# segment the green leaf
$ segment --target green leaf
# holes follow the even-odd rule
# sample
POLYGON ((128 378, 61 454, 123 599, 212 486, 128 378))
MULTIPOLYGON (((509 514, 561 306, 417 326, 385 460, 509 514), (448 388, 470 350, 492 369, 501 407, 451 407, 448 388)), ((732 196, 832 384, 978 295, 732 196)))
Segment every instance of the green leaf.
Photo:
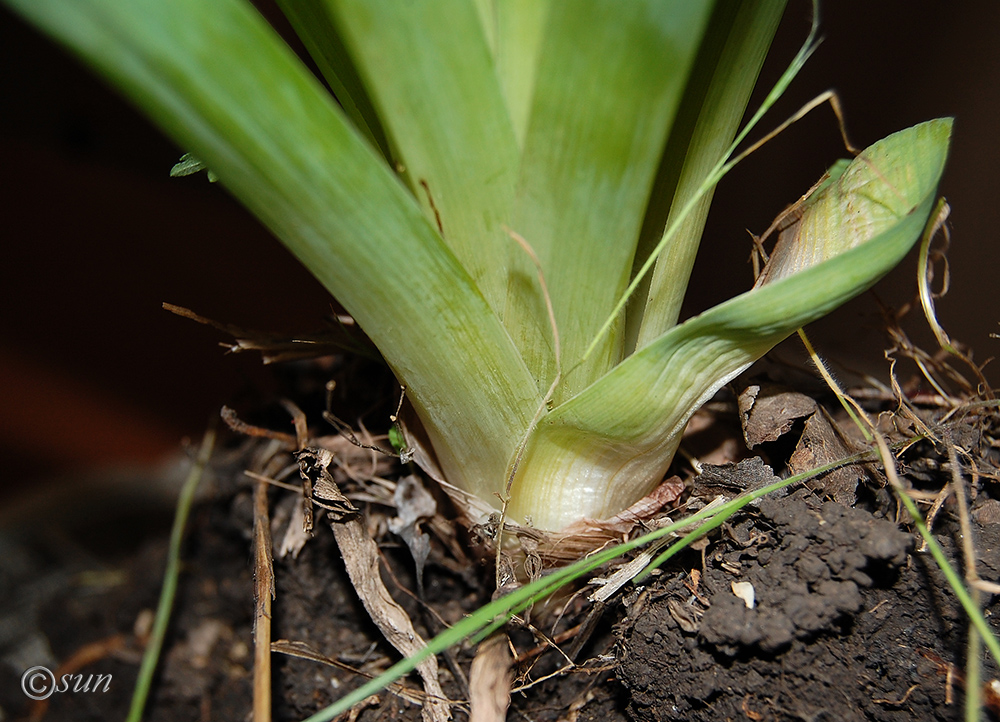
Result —
POLYGON ((489 0, 495 21, 496 37, 494 53, 496 69, 505 96, 510 118, 519 146, 523 146, 526 133, 534 86, 538 55, 552 0, 489 0))
MULTIPOLYGON (((772 0, 750 0, 742 3, 728 2, 717 5, 682 104, 682 112, 672 132, 645 220, 635 266, 644 261, 663 234, 696 194, 735 136, 786 3, 772 0)), ((651 277, 637 292, 627 318, 633 338, 628 350, 641 348, 676 324, 700 242, 715 188, 702 195, 681 223, 656 263, 651 277)))
POLYGON ((7 0, 15 10, 71 47, 139 104, 174 140, 212 168, 223 184, 275 233, 356 318, 409 389, 408 395, 424 422, 452 482, 478 493, 502 472, 540 401, 534 382, 506 332, 470 278, 409 194, 369 143, 360 136, 321 86, 248 3, 236 0, 7 0))
POLYGON ((872 285, 900 261, 921 234, 931 212, 947 153, 952 120, 940 118, 894 134, 865 150, 809 207, 820 217, 808 223, 826 235, 810 239, 808 254, 816 263, 787 276, 755 288, 681 324, 636 353, 590 387, 543 418, 529 442, 513 489, 512 518, 529 513, 540 528, 558 528, 586 514, 600 519, 617 512, 645 493, 663 476, 690 416, 716 391, 796 329, 819 318, 872 285), (814 254, 819 240, 829 250, 814 254))
POLYGON ((200 160, 189 153, 185 153, 171 169, 169 173, 171 177, 183 177, 195 174, 202 171, 206 172, 208 180, 213 183, 218 180, 217 176, 200 160))
POLYGON ((277 0, 278 4, 305 45, 318 68, 329 85, 342 108, 355 125, 393 166, 391 150, 380 120, 348 56, 342 40, 330 20, 324 0, 277 0))
POLYGON ((326 0, 327 7, 384 125, 397 160, 402 164, 412 189, 433 224, 440 220, 444 239, 495 311, 501 310, 507 284, 502 271, 517 249, 502 227, 508 220, 517 172, 518 148, 478 13, 470 3, 447 0, 422 0, 418 2, 372 2, 368 0, 326 0))
MULTIPOLYGON (((560 335, 564 370, 575 365, 628 283, 641 222, 659 160, 711 8, 709 2, 639 0, 623 3, 613 0, 582 0, 552 4, 545 29, 535 79, 512 226, 537 253, 544 271, 560 335)), ((523 254, 514 259, 508 307, 502 315, 530 367, 540 372, 540 385, 546 387, 555 375, 552 335, 533 266, 523 254)), ((621 361, 623 346, 620 326, 597 353, 565 378, 556 398, 567 398, 621 361)))

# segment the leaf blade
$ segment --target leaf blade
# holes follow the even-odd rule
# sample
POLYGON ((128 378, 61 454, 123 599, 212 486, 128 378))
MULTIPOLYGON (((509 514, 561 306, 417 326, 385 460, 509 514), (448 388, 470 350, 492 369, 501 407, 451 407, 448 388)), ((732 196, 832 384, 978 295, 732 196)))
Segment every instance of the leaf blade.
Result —
POLYGON ((381 349, 390 366, 410 387, 410 398, 438 446, 449 451, 445 462, 457 482, 476 492, 500 476, 539 399, 534 382, 504 329, 468 276, 405 189, 372 148, 344 118, 327 93, 251 7, 241 0, 130 0, 6 0, 16 10, 80 54, 142 107, 166 132, 215 171, 225 186, 267 225, 345 306, 381 349), (447 423, 459 417, 464 424, 447 423))
MULTIPOLYGON (((717 59, 699 57, 692 83, 702 86, 687 89, 685 111, 693 116, 682 138, 672 133, 665 155, 680 167, 668 170, 661 182, 663 186, 655 188, 651 205, 667 200, 669 212, 647 213, 636 268, 699 189, 735 136, 768 49, 784 10, 785 3, 761 0, 739 3, 728 3, 718 6, 709 31, 722 46, 717 59), (687 105, 687 97, 692 91, 705 93, 702 100, 694 96, 687 105), (669 181, 672 176, 676 185, 670 189, 669 181)), ((647 285, 638 289, 631 311, 641 304, 642 314, 632 313, 628 320, 629 325, 635 327, 635 338, 630 350, 641 348, 676 324, 715 189, 705 193, 684 219, 655 265, 647 285)))
POLYGON ((574 398, 556 408, 540 422, 526 449, 522 472, 514 482, 510 515, 533 514, 536 525, 556 529, 582 514, 613 514, 650 490, 666 469, 689 417, 721 387, 791 333, 870 287, 901 260, 920 236, 933 207, 937 185, 944 168, 952 120, 941 118, 889 136, 865 151, 848 169, 843 194, 830 194, 828 204, 857 214, 859 202, 883 206, 892 202, 895 221, 869 227, 876 234, 841 248, 840 253, 788 276, 748 291, 675 327, 632 356, 574 398), (585 484, 572 476, 587 468, 593 469, 585 484), (569 459, 560 470, 560 454, 569 459), (570 516, 559 510, 572 508, 570 516), (551 482, 553 476, 566 482, 551 482))
MULTIPOLYGON (((658 160, 708 15, 709 3, 588 0, 574 3, 554 3, 550 10, 536 72, 512 227, 532 246, 541 261, 556 317, 563 353, 562 368, 573 367, 627 284, 639 228, 658 160)), ((527 259, 515 258, 505 319, 530 367, 539 370, 546 387, 555 374, 553 345, 542 298, 527 259)), ((622 347, 620 327, 599 350, 566 379, 557 393, 557 398, 567 398, 620 361, 622 347)))
POLYGON ((501 228, 508 222, 518 164, 517 144, 479 14, 473 4, 448 0, 423 0, 419 2, 371 2, 367 0, 325 0, 328 10, 345 43, 387 132, 390 144, 428 218, 441 224, 443 237, 493 308, 499 312, 506 289, 502 270, 514 252, 514 245, 501 228))

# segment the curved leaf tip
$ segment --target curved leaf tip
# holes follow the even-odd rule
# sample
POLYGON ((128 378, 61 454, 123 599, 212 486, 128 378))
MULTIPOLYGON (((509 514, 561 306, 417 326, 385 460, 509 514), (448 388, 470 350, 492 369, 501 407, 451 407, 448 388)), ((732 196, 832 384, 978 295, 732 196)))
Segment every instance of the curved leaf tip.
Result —
POLYGON ((943 118, 922 123, 890 135, 870 146, 849 163, 842 161, 835 165, 805 198, 785 211, 771 228, 779 229, 779 239, 768 263, 757 282, 758 287, 816 265, 865 243, 893 227, 935 193, 946 161, 952 124, 952 118, 943 118))

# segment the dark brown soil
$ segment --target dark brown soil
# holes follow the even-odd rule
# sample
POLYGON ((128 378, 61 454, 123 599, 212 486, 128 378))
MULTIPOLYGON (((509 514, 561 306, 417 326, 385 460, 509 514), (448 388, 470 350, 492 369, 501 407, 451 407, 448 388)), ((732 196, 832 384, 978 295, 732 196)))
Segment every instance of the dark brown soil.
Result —
MULTIPOLYGON (((800 719, 811 720, 961 720, 963 690, 958 680, 948 680, 948 665, 963 665, 967 629, 960 610, 939 571, 925 553, 909 553, 913 538, 867 512, 812 498, 763 501, 757 518, 747 518, 733 530, 735 540, 764 532, 767 537, 742 549, 738 541, 710 556, 698 591, 711 604, 695 629, 682 630, 670 609, 679 603, 696 610, 704 609, 678 575, 649 591, 637 610, 623 626, 619 674, 630 695, 629 712, 638 720, 800 719), (730 589, 736 579, 753 582, 758 603, 751 611, 730 589)), ((997 526, 978 529, 981 547, 996 550, 997 526)), ((987 679, 996 676, 996 665, 987 664, 987 679)), ((951 538, 938 537, 951 552, 951 538)))
MULTIPOLYGON (((915 550, 915 535, 894 520, 897 507, 876 482, 858 493, 867 502, 852 508, 827 500, 822 486, 763 500, 712 535, 703 550, 689 550, 644 587, 628 587, 608 604, 574 669, 514 694, 508 719, 556 722, 592 720, 959 720, 963 715, 967 622, 928 553, 915 550), (732 582, 751 582, 756 595, 752 610, 734 593, 732 582)), ((132 509, 119 518, 80 517, 58 528, 33 524, 0 536, 0 707, 3 719, 96 720, 125 718, 141 651, 133 630, 144 609, 155 609, 165 557, 169 515, 132 509), (79 672, 113 675, 109 692, 54 694, 45 710, 32 706, 20 690, 19 674, 31 664, 64 665, 84 648, 93 654, 79 672)), ((250 712, 252 651, 251 505, 249 489, 234 468, 213 502, 201 505, 192 516, 175 614, 146 720, 247 720, 250 712)), ((323 525, 297 558, 277 559, 273 638, 300 641, 365 673, 378 673, 396 659, 369 621, 350 586, 329 530, 323 525)), ((274 720, 297 720, 313 714, 365 680, 359 675, 306 660, 274 655, 274 720)), ((492 569, 452 558, 437 548, 425 572, 426 602, 445 623, 452 623, 489 599, 492 569)), ((413 566, 405 545, 386 533, 383 545, 386 584, 424 635, 441 625, 416 602, 413 566)), ((1000 577, 1000 526, 987 492, 974 503, 980 575, 991 580, 1000 577)), ((515 649, 530 659, 518 667, 519 685, 540 679, 566 663, 559 654, 526 655, 540 640, 523 628, 508 630, 515 649)), ((356 716, 360 721, 420 719, 419 708, 385 691, 356 716)), ((958 525, 953 504, 947 503, 934 525, 938 540, 960 570, 958 525)), ((557 634, 584 620, 589 609, 577 598, 553 633, 557 634)), ((935 463, 912 464, 917 482, 940 489, 935 463)), ((465 690, 442 660, 444 691, 454 700, 465 699, 465 690)), ((467 673, 473 651, 458 650, 453 661, 467 673)), ((984 653, 984 682, 999 675, 991 659, 984 653)), ((273 492, 275 510, 292 502, 288 492, 273 492)), ((737 468, 770 473, 758 460, 737 468)), ((998 607, 986 596, 988 620, 998 607)), ((726 475, 716 468, 708 476, 716 482, 726 475)), ((545 619, 539 609, 532 620, 541 627, 545 619)), ((466 719, 465 707, 457 706, 456 719, 466 719)))

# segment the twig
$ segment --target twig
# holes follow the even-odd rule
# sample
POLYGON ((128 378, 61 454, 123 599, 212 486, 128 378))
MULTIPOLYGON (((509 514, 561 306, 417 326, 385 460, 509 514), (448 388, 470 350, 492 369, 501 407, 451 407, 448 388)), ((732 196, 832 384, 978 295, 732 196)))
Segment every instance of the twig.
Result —
MULTIPOLYGON (((369 679, 373 679, 375 675, 331 657, 322 654, 304 642, 281 639, 271 643, 271 651, 277 653, 327 665, 354 675, 369 679)), ((426 700, 426 693, 421 690, 408 688, 398 683, 391 683, 386 685, 385 689, 404 700, 421 705, 426 700)))
POLYGON ((289 434, 251 425, 239 419, 235 411, 227 406, 223 406, 221 410, 220 415, 230 429, 238 433, 253 437, 258 437, 267 438, 279 441, 290 447, 294 447, 295 442, 295 438, 289 434))

